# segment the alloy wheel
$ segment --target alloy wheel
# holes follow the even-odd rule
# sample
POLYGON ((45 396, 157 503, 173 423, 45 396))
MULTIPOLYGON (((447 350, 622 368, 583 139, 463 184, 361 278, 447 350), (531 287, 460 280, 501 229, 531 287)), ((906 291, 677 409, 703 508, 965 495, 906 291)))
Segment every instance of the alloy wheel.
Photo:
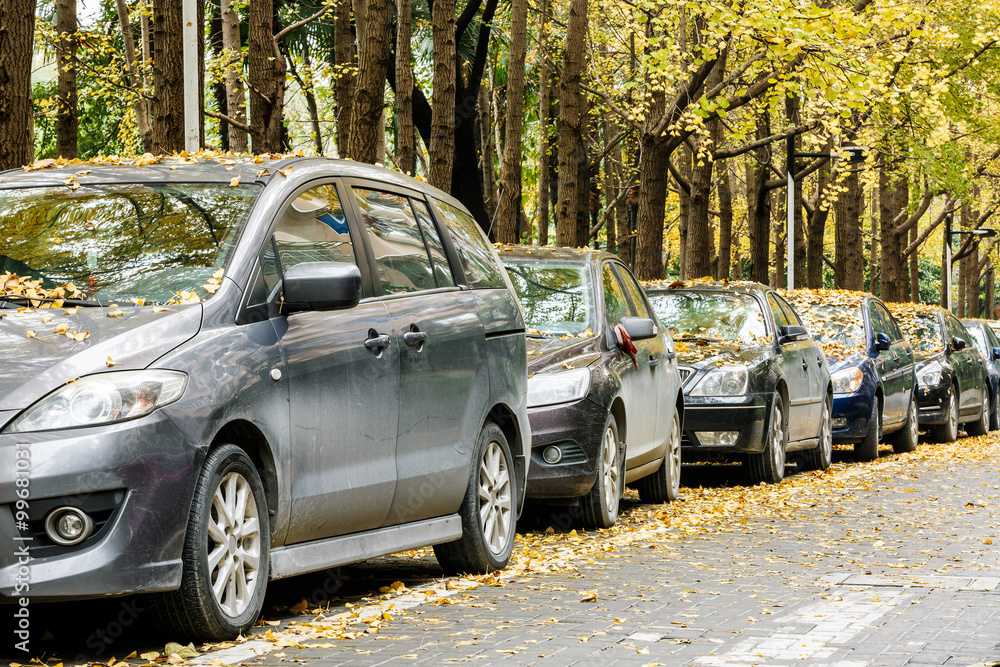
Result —
POLYGON ((606 430, 603 438, 601 455, 602 479, 604 494, 605 508, 609 517, 617 516, 620 492, 620 468, 618 462, 618 446, 614 430, 609 426, 606 430))
POLYGON ((908 422, 908 427, 910 431, 911 442, 916 444, 919 436, 919 429, 916 400, 912 400, 910 404, 908 422))
POLYGON ((217 602, 224 613, 233 618, 240 616, 247 608, 260 581, 259 576, 261 541, 260 524, 255 496, 247 479, 240 474, 234 472, 226 475, 220 481, 213 495, 211 512, 208 522, 207 562, 211 586, 217 602))
POLYGON ((491 440, 485 449, 480 463, 479 486, 479 509, 480 525, 485 542, 492 553, 497 554, 502 553, 507 544, 512 528, 511 480, 506 458, 500 443, 491 440))
POLYGON ((669 444, 670 450, 667 457, 667 463, 670 467, 671 474, 670 479, 674 488, 675 494, 679 490, 681 469, 681 434, 680 419, 675 411, 669 444))
POLYGON ((776 396, 771 426, 772 450, 772 459, 775 469, 779 471, 783 469, 785 464, 785 453, 783 445, 784 437, 783 411, 780 399, 776 396))
POLYGON ((832 421, 830 403, 829 399, 824 402, 822 420, 822 432, 821 436, 822 440, 820 444, 821 450, 821 455, 824 461, 832 461, 832 421))

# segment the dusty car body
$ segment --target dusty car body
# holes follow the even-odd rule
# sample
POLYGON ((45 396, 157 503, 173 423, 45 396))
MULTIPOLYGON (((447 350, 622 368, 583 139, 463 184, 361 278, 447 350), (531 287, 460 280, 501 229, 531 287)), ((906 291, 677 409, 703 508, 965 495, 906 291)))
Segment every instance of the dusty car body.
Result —
POLYGON ((976 348, 980 353, 986 366, 989 377, 990 406, 989 417, 989 430, 995 430, 1000 429, 1000 406, 997 398, 1000 385, 1000 339, 990 325, 992 321, 973 319, 962 319, 962 324, 971 335, 976 348))
POLYGON ((672 330, 679 359, 685 399, 685 434, 682 443, 683 455, 691 460, 735 459, 744 461, 753 482, 777 483, 784 477, 786 455, 796 451, 808 467, 824 469, 830 465, 832 454, 831 416, 832 392, 829 369, 821 347, 809 335, 795 311, 778 293, 763 285, 747 282, 724 283, 701 280, 678 283, 657 282, 644 284, 654 310, 663 324, 672 330))
POLYGON ((9 172, 0 177, 1 286, 0 333, 6 361, 0 373, 0 535, 31 547, 30 581, 23 580, 9 549, 0 556, 0 593, 8 603, 25 596, 41 601, 151 592, 161 620, 185 636, 215 639, 234 636, 252 625, 260 610, 267 581, 423 545, 432 545, 445 568, 488 571, 506 565, 529 464, 530 430, 526 414, 525 343, 522 314, 495 252, 459 201, 418 181, 364 164, 323 159, 266 160, 222 157, 9 172))
POLYGON ((606 527, 615 523, 620 495, 626 483, 637 486, 641 498, 649 502, 663 502, 677 498, 680 474, 680 446, 683 406, 675 351, 667 331, 656 320, 638 282, 616 256, 597 251, 505 245, 499 253, 521 301, 528 332, 528 412, 532 430, 532 460, 526 493, 530 499, 549 501, 580 501, 585 522, 592 527, 606 527), (622 340, 623 334, 631 340, 634 352, 622 340))

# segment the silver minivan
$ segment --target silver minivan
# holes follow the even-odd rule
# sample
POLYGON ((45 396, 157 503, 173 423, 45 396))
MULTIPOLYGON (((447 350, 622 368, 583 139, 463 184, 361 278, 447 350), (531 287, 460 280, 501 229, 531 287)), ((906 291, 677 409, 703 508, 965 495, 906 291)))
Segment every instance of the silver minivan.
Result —
POLYGON ((5 544, 23 545, 26 557, 0 549, 0 595, 8 605, 148 592, 162 624, 187 637, 211 640, 234 637, 251 626, 261 612, 267 581, 430 544, 447 571, 484 572, 505 567, 511 554, 532 445, 526 410, 526 343, 522 314, 506 274, 477 224, 458 200, 422 182, 370 165, 317 158, 266 160, 221 156, 75 165, 48 162, 0 175, 0 429, 0 532, 5 544))

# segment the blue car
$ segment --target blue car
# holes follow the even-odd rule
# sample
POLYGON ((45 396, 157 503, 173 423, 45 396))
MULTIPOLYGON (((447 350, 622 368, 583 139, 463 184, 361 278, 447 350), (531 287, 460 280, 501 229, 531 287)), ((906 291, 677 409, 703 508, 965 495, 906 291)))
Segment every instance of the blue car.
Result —
POLYGON ((989 431, 1000 429, 1000 409, 997 398, 1000 381, 1000 340, 991 325, 996 323, 975 319, 964 319, 960 321, 972 336, 974 345, 983 358, 989 375, 990 391, 989 431))
POLYGON ((852 443, 857 460, 872 460, 878 457, 878 444, 884 438, 896 452, 914 451, 918 441, 918 420, 914 353, 893 316, 879 299, 867 293, 841 290, 797 290, 786 293, 815 339, 821 343, 828 358, 833 386, 833 439, 835 443, 852 443))

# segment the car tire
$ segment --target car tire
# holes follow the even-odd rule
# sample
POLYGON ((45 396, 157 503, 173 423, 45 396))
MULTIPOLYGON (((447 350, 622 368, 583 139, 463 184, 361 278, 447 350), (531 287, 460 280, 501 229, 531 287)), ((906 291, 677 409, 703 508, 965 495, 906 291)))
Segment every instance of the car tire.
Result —
POLYGON ((231 443, 210 450, 198 479, 190 512, 182 554, 183 571, 180 589, 151 597, 150 601, 160 626, 186 640, 218 641, 234 639, 251 628, 262 611, 269 574, 270 527, 264 487, 252 462, 243 450, 231 443))
POLYGON ((946 398, 948 405, 946 422, 942 424, 936 424, 931 427, 931 434, 934 441, 938 443, 949 443, 958 440, 958 421, 957 396, 954 385, 949 388, 946 398))
POLYGON ((670 432, 667 440, 667 449, 662 463, 657 471, 639 480, 635 484, 641 501, 645 503, 653 503, 658 504, 676 500, 679 494, 681 471, 681 423, 680 416, 675 408, 673 412, 673 419, 670 432))
POLYGON ((854 449, 855 459, 859 461, 871 461, 877 459, 879 455, 878 449, 881 433, 881 418, 880 401, 878 396, 873 396, 872 409, 869 417, 867 430, 863 440, 854 444, 854 449))
POLYGON ((813 470, 825 470, 829 468, 832 462, 832 397, 828 395, 824 403, 820 434, 820 442, 816 448, 802 452, 802 458, 806 469, 813 470))
POLYGON ((494 422, 485 422, 478 438, 468 487, 460 509, 463 536, 458 540, 433 546, 435 555, 440 565, 447 571, 453 573, 486 573, 505 568, 508 562, 514 545, 517 498, 513 460, 507 440, 502 430, 494 422))
POLYGON ((915 393, 911 393, 911 398, 908 409, 906 422, 902 428, 891 435, 890 439, 894 452, 899 453, 903 453, 915 451, 918 445, 919 431, 917 403, 915 393))
POLYGON ((775 391, 773 395, 771 415, 767 427, 768 431, 764 441, 764 452, 757 454, 748 454, 746 462, 752 483, 757 484, 762 482, 771 484, 781 482, 784 476, 786 456, 787 436, 784 403, 780 393, 775 391))
POLYGON ((990 430, 993 431, 1000 429, 1000 405, 1000 401, 998 401, 996 395, 994 394, 991 401, 990 420, 990 430))
POLYGON ((609 413, 602 435, 600 447, 596 460, 597 473, 595 482, 589 493, 581 498, 581 508, 584 527, 592 529, 610 528, 617 520, 624 483, 624 467, 625 463, 624 444, 620 442, 615 417, 609 413))
POLYGON ((980 436, 985 435, 989 432, 990 416, 990 402, 988 392, 984 398, 979 418, 973 422, 969 422, 966 426, 967 433, 971 436, 980 436))

